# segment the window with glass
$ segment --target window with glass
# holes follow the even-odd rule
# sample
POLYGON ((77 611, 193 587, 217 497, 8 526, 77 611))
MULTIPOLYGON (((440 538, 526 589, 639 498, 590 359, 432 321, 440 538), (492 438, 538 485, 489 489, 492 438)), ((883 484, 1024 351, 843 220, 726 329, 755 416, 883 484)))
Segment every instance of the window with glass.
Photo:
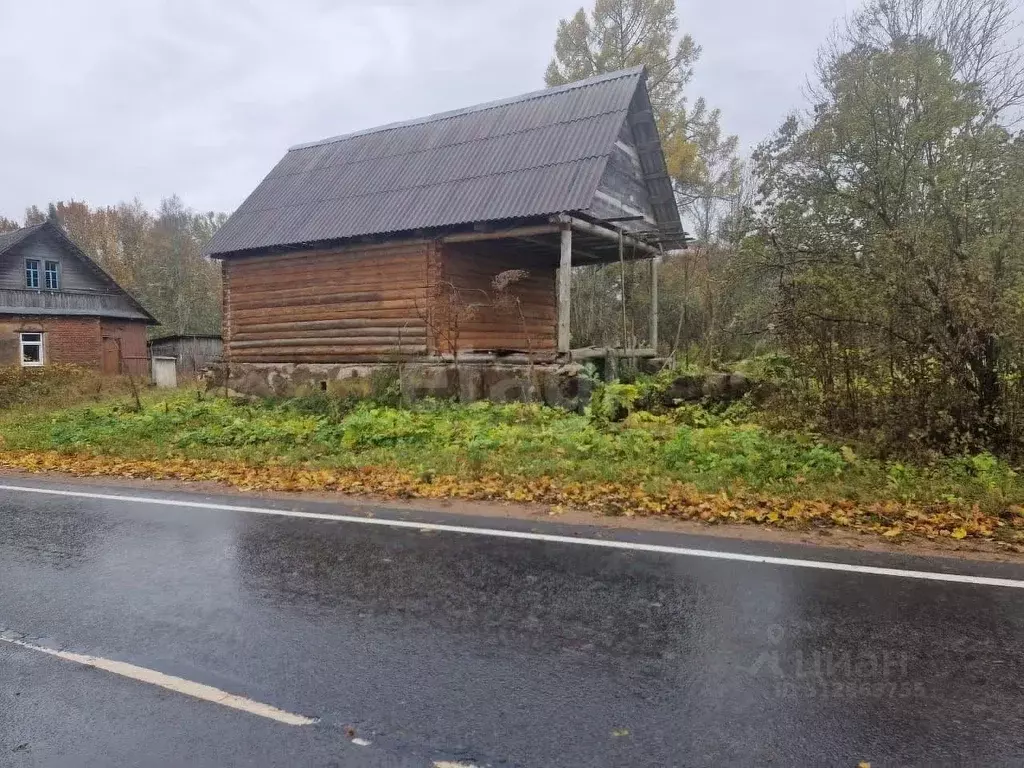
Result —
POLYGON ((47 290, 59 290, 59 262, 47 260, 44 264, 45 271, 44 272, 45 286, 47 290))
POLYGON ((40 286, 40 261, 36 259, 27 259, 25 262, 25 277, 26 287, 32 289, 38 289, 40 286))
POLYGON ((22 367, 43 366, 43 333, 22 333, 20 336, 22 367))

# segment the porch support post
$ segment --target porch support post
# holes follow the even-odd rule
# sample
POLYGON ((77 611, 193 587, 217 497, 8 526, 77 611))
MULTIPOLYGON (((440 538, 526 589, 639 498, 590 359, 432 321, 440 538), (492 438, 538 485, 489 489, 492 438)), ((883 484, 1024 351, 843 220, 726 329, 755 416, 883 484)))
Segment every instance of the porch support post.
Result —
POLYGON ((620 298, 621 320, 622 324, 621 329, 621 347, 624 352, 629 346, 627 338, 626 285, 626 273, 624 255, 624 244, 623 240, 624 236, 622 229, 619 229, 618 236, 618 250, 620 266, 620 277, 621 285, 620 298))
POLYGON ((560 262, 558 274, 558 315, 557 348, 559 354, 569 354, 571 350, 570 345, 571 282, 572 250, 572 232, 570 224, 566 222, 561 224, 561 245, 560 262))
POLYGON ((649 339, 650 345, 654 352, 657 356, 658 344, 659 299, 659 268, 660 256, 651 259, 651 307, 649 339))

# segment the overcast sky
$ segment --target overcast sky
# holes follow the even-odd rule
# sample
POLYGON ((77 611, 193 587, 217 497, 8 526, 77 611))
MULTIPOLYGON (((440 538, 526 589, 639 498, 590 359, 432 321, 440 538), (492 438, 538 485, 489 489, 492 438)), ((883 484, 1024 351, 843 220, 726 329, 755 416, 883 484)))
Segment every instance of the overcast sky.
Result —
MULTIPOLYGON (((0 117, 0 214, 20 220, 27 205, 71 198, 102 206, 137 197, 152 208, 163 197, 177 192, 191 208, 230 212, 242 201, 290 145, 538 89, 551 54, 557 21, 579 8, 581 0, 256 0, 0 0, 0 79, 5 84, 0 117)), ((856 4, 854 0, 677 0, 682 27, 705 49, 691 90, 722 110, 724 126, 748 148, 769 133, 790 109, 801 104, 803 80, 833 23, 856 4)))

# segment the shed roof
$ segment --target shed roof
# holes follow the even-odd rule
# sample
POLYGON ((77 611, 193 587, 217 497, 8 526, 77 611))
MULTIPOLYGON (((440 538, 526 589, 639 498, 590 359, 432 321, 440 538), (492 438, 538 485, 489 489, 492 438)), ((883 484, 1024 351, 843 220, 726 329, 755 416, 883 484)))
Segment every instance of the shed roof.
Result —
POLYGON ((190 341, 199 339, 223 341, 223 337, 219 334, 208 334, 198 333, 194 334, 188 333, 177 333, 151 338, 146 342, 150 345, 161 343, 167 343, 181 341, 190 341))
MULTIPOLYGON (((591 203, 620 130, 639 89, 648 108, 644 69, 633 68, 511 98, 296 146, 292 148, 216 234, 206 250, 211 255, 486 222, 585 211, 591 203)), ((658 224, 666 229, 680 229, 674 203, 663 208, 658 224)), ((664 165, 659 144, 656 151, 663 171, 664 165)))

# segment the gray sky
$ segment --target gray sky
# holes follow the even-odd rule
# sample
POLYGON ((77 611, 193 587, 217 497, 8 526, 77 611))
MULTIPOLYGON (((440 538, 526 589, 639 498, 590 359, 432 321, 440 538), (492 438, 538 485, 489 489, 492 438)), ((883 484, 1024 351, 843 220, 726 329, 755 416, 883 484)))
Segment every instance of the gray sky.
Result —
MULTIPOLYGON (((4 84, 4 114, 0 122, 0 214, 20 220, 27 205, 72 198, 100 206, 138 197, 152 208, 163 196, 178 193, 187 205, 202 210, 232 211, 292 144, 538 89, 551 54, 557 21, 579 8, 581 0, 215 0, 47 0, 0 0, 0 76, 4 84)), ((855 5, 855 0, 677 0, 681 24, 705 49, 691 90, 722 110, 724 126, 748 148, 769 133, 790 109, 800 104, 805 74, 834 21, 855 5)))

